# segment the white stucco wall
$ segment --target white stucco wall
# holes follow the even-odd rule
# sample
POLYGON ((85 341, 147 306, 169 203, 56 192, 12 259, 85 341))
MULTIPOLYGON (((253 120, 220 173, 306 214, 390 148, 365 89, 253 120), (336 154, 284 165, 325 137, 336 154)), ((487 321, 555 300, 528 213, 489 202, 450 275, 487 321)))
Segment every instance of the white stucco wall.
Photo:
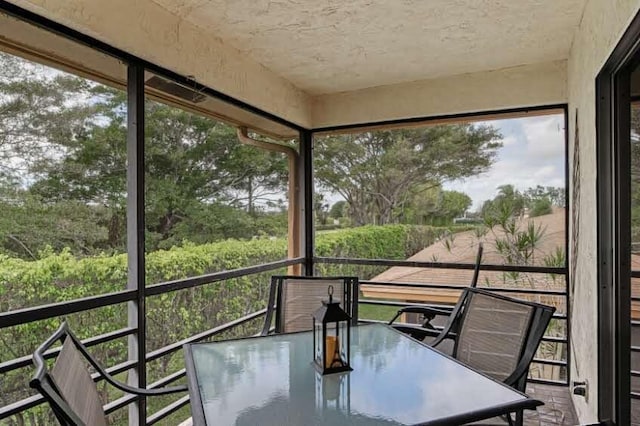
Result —
POLYGON ((16 4, 33 11, 151 62, 186 76, 193 76, 198 82, 305 127, 311 124, 310 97, 285 79, 226 45, 212 34, 181 19, 149 0, 110 0, 106 1, 68 0, 11 0, 16 4))
POLYGON ((573 380, 588 379, 590 387, 588 404, 583 397, 574 397, 574 404, 582 425, 597 421, 597 353, 595 349, 597 340, 597 283, 596 160, 595 78, 640 6, 640 0, 590 0, 585 9, 580 26, 575 36, 568 63, 569 118, 570 140, 569 156, 571 171, 573 167, 573 152, 576 132, 575 116, 578 109, 579 149, 581 175, 580 186, 579 237, 576 276, 572 277, 575 287, 572 309, 572 356, 571 371, 573 380))
POLYGON ((492 71, 466 74, 340 93, 319 96, 314 99, 313 114, 313 123, 315 128, 354 123, 361 123, 411 117, 432 116, 496 110, 519 107, 567 103, 566 81, 566 60, 513 67, 492 71))

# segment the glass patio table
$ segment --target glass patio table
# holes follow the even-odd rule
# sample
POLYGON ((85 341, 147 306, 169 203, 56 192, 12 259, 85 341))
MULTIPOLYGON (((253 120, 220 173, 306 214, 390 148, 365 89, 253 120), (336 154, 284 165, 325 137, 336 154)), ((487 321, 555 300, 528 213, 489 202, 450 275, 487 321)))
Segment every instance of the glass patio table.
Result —
POLYGON ((443 354, 385 325, 371 324, 352 328, 352 372, 321 376, 312 365, 312 332, 304 332, 207 343, 185 344, 186 368, 194 425, 335 425, 441 425, 462 424, 524 409, 532 409, 542 403, 474 370, 443 354))

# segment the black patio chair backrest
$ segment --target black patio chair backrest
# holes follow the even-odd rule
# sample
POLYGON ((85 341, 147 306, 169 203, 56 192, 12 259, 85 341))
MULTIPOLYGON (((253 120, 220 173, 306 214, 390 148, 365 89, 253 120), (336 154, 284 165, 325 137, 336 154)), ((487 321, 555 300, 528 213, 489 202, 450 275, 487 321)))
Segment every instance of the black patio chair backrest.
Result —
POLYGON ((90 374, 82 352, 78 348, 81 344, 68 328, 67 324, 63 323, 61 327, 42 345, 35 351, 33 359, 37 370, 35 376, 30 382, 30 386, 38 390, 49 403, 56 417, 62 425, 107 425, 105 415, 96 385, 90 374), (63 345, 52 368, 49 371, 43 354, 57 341, 62 341, 63 345))
MULTIPOLYGON (((458 323, 460 318, 454 315, 451 315, 455 308, 432 307, 420 305, 415 306, 407 306, 398 310, 394 316, 388 323, 398 330, 411 336, 419 340, 436 337, 438 336, 437 327, 449 328, 451 332, 456 332, 458 323), (416 325, 403 323, 399 324, 395 324, 396 320, 406 313, 423 314, 422 325, 416 325)), ((476 288, 478 283, 483 253, 483 244, 479 243, 474 265, 474 272, 469 287, 476 288)), ((461 303, 462 295, 457 303, 461 303)))
POLYGON ((342 308, 351 316, 353 325, 357 324, 358 312, 358 301, 359 281, 357 277, 337 277, 273 276, 271 280, 271 285, 266 317, 262 335, 270 334, 273 318, 275 317, 274 333, 285 333, 309 330, 312 328, 312 313, 320 307, 323 300, 327 300, 329 286, 333 286, 333 299, 339 301, 342 308))
MULTIPOLYGON (((461 301, 456 307, 452 315, 459 317, 460 321, 457 332, 453 338, 455 342, 453 352, 455 358, 476 369, 519 390, 524 391, 529 366, 555 311, 554 307, 508 297, 485 290, 469 288, 464 291, 461 301)), ((431 344, 436 347, 452 331, 449 327, 444 329, 439 337, 431 344)))
POLYGON ((521 356, 533 315, 534 307, 528 305, 505 300, 480 293, 471 292, 468 297, 465 315, 460 327, 456 342, 455 357, 466 364, 499 380, 505 380, 514 370, 518 363, 521 356))
MULTIPOLYGON (((480 270, 483 254, 483 244, 479 242, 474 265, 474 272, 470 283, 469 288, 477 288, 479 278, 480 270)), ((452 315, 455 310, 455 306, 454 305, 451 315, 445 316, 447 321, 444 321, 444 328, 450 327, 451 332, 458 332, 459 323, 461 320, 460 316, 452 315)), ((427 315, 425 318, 425 325, 430 325, 432 320, 439 317, 436 315, 430 318, 427 315)), ((459 298, 457 304, 461 304, 465 295, 466 294, 462 293, 459 298)), ((441 318, 444 315, 440 315, 441 318)))
POLYGON ((474 266, 474 271, 470 285, 471 288, 476 288, 478 282, 480 270, 480 266, 482 261, 483 253, 483 244, 479 242, 475 261, 474 266))
POLYGON ((150 396, 167 394, 187 391, 186 385, 167 388, 142 389, 123 384, 114 379, 89 353, 84 345, 72 332, 65 321, 56 332, 37 348, 33 355, 33 361, 37 371, 30 382, 30 386, 39 391, 51 407, 60 424, 64 426, 107 426, 104 409, 94 380, 89 371, 89 366, 93 368, 99 376, 112 385, 127 393, 150 396), (58 353, 53 367, 49 370, 46 359, 54 353, 51 348, 58 341, 62 341, 62 347, 58 353))

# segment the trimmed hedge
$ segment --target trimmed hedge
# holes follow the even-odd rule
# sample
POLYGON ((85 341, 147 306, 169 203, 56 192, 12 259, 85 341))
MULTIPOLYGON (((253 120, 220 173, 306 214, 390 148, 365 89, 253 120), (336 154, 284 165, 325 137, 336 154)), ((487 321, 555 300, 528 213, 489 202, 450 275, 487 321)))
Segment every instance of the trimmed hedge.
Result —
MULTIPOLYGON (((75 259, 68 250, 58 254, 50 254, 35 262, 0 256, 0 311, 4 312, 20 308, 73 299, 126 289, 127 261, 126 254, 75 259)), ((287 244, 286 239, 257 239, 249 241, 230 240, 200 245, 186 243, 182 246, 150 253, 146 257, 147 283, 151 284, 254 265, 286 258, 287 244)), ((403 259, 431 244, 449 230, 426 226, 388 225, 384 226, 367 226, 321 233, 316 236, 316 252, 317 256, 389 259, 403 259)))
POLYGON ((324 233, 317 236, 316 247, 316 255, 328 257, 343 257, 381 259, 405 259, 432 244, 445 234, 451 232, 450 228, 426 226, 419 226, 396 224, 398 225, 374 226, 370 225, 356 228, 347 229, 330 233, 324 233))
MULTIPOLYGON (((127 254, 76 259, 67 251, 57 254, 50 254, 36 261, 0 257, 0 311, 4 312, 21 308, 74 299, 126 289, 127 273, 127 254)), ((147 351, 153 350, 265 307, 270 275, 287 273, 282 269, 155 296, 147 299, 147 351)), ((231 240, 201 245, 186 243, 180 247, 148 253, 146 257, 147 283, 151 284, 254 265, 284 259, 287 254, 287 241, 283 239, 259 239, 248 241, 231 240)), ((389 225, 385 226, 369 226, 318 233, 316 237, 316 252, 318 256, 387 259, 404 259, 432 243, 449 230, 427 226, 389 225)), ((52 319, 0 330, 0 361, 31 353, 57 326, 61 319, 52 319)), ((127 315, 125 303, 70 315, 66 318, 81 337, 88 337, 126 327, 127 315)), ((0 383, 0 407, 28 396, 26 383, 32 370, 26 368, 2 376, 0 383)), ((107 366, 126 359, 126 338, 96 346, 93 352, 107 366)), ((149 365, 149 381, 169 374, 182 366, 182 353, 163 358, 149 365)), ((354 274, 365 278, 385 268, 344 265, 319 265, 315 273, 354 274)), ((240 330, 236 334, 252 334, 258 331, 260 320, 240 330)), ((48 415, 45 408, 36 408, 29 413, 41 419, 48 415)), ((112 399, 114 395, 103 389, 105 399, 112 399)), ((167 402, 159 401, 158 406, 167 402)))

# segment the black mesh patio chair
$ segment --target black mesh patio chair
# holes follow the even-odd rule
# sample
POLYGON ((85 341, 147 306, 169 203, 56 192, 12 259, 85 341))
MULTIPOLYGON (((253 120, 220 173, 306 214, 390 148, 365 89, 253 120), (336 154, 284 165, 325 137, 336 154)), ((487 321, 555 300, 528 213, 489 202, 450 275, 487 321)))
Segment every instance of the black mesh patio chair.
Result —
MULTIPOLYGON (((439 333, 434 323, 437 318, 446 318, 451 316, 453 308, 440 308, 416 305, 404 307, 398 310, 394 317, 387 323, 400 331, 413 337, 419 340, 423 340, 428 337, 436 337, 439 333), (422 314, 423 319, 421 324, 417 325, 404 323, 394 323, 398 318, 405 313, 411 313, 422 314)), ((476 288, 479 276, 483 253, 483 244, 479 243, 474 266, 474 273, 469 288, 476 288)), ((455 332, 457 328, 457 324, 451 324, 452 331, 455 332)))
MULTIPOLYGON (((447 325, 430 345, 436 349, 445 340, 453 340, 453 357, 475 369, 520 391, 525 392, 528 370, 547 327, 555 311, 554 307, 507 297, 488 291, 475 288, 468 288, 464 292, 459 302, 454 309, 447 325), (454 323, 458 325, 457 333, 452 331, 454 323)), ((518 412, 514 421, 510 416, 505 420, 510 424, 522 425, 522 412, 518 412)))
POLYGON ((312 314, 321 304, 322 300, 328 300, 328 286, 333 286, 333 297, 339 301, 341 307, 351 316, 353 325, 357 325, 358 317, 358 303, 359 281, 357 277, 274 276, 271 279, 271 284, 266 316, 264 325, 261 335, 266 335, 273 332, 278 333, 286 333, 309 330, 312 328, 312 314), (275 316, 275 326, 271 326, 275 316))
POLYGON ((51 407, 60 424, 64 426, 104 426, 108 425, 98 390, 93 378, 88 369, 87 362, 102 377, 113 386, 129 394, 152 396, 188 391, 186 386, 179 386, 167 388, 147 389, 142 389, 122 384, 116 380, 98 364, 80 341, 71 331, 66 322, 63 322, 56 332, 41 345, 33 354, 33 361, 36 368, 36 372, 29 385, 39 391, 51 407), (63 345, 50 371, 47 366, 45 353, 58 341, 62 341, 63 345))

